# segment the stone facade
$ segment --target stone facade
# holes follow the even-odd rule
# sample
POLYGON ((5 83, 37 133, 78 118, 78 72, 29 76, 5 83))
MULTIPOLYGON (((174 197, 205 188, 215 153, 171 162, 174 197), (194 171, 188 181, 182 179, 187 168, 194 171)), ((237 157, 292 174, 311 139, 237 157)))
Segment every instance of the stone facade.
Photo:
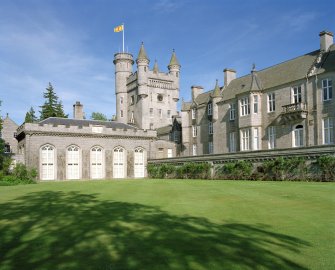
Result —
POLYGON ((132 124, 142 129, 154 129, 171 124, 173 115, 177 115, 177 103, 179 99, 179 89, 180 67, 174 51, 169 64, 167 73, 159 71, 157 61, 151 71, 149 68, 150 61, 146 54, 143 43, 136 61, 137 67, 137 71, 133 73, 133 66, 134 62, 132 54, 126 53, 118 53, 114 55, 115 73, 116 112, 116 120, 121 123, 132 124))
POLYGON ((182 155, 187 156, 192 155, 219 154, 232 152, 280 149, 334 144, 335 112, 334 84, 335 80, 335 46, 333 42, 333 34, 329 32, 320 32, 320 49, 310 53, 259 71, 253 67, 250 74, 236 79, 236 72, 231 69, 224 69, 224 86, 220 88, 217 84, 213 90, 203 93, 201 87, 197 86, 192 87, 192 102, 183 102, 182 106, 183 150, 182 155))
POLYGON ((148 158, 155 158, 156 156, 149 156, 155 152, 151 151, 153 141, 156 141, 156 131, 146 130, 140 130, 124 124, 100 121, 81 120, 54 118, 50 118, 37 124, 27 123, 18 128, 18 136, 19 145, 24 151, 24 160, 26 165, 30 167, 38 168, 39 174, 39 178, 44 180, 83 179, 100 179, 146 177, 146 166, 148 158), (44 148, 51 151, 47 152, 50 156, 44 160, 44 148), (96 161, 94 155, 97 153, 95 149, 99 150, 100 160, 96 161), (139 170, 143 170, 143 174, 135 174, 135 168, 137 165, 139 170), (52 173, 44 172, 48 176, 43 176, 43 170, 48 167, 52 173), (75 148, 76 160, 73 161, 73 150, 75 148), (94 174, 91 170, 99 170, 99 174, 94 174), (116 175, 115 169, 122 170, 116 175), (121 158, 118 157, 119 153, 121 153, 121 158), (75 173, 71 172, 75 169, 75 173))
POLYGON ((1 134, 1 138, 5 141, 5 152, 8 153, 17 154, 18 152, 18 143, 16 139, 17 130, 18 126, 12 119, 11 120, 8 114, 7 115, 3 120, 3 129, 1 134))

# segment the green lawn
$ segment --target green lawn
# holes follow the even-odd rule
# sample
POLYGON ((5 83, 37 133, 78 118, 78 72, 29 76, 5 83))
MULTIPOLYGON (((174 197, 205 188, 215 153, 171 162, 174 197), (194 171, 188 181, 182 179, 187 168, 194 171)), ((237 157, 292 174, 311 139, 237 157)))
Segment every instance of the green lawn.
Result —
POLYGON ((273 269, 335 269, 335 183, 225 181, 155 180, 129 180, 113 181, 82 181, 43 183, 34 185, 6 186, 0 187, 0 269, 137 269, 273 269))

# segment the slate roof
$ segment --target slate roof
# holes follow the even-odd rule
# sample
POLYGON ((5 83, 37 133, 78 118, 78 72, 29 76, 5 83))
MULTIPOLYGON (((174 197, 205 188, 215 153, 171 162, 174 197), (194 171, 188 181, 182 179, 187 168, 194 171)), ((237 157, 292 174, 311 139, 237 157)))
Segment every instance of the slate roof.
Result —
POLYGON ((211 96, 214 90, 209 91, 204 93, 199 94, 195 99, 196 104, 198 105, 207 104, 210 99, 211 96))
POLYGON ((142 59, 149 60, 149 58, 148 58, 144 47, 144 43, 142 42, 139 53, 137 59, 142 59))
POLYGON ((136 128, 130 125, 125 124, 114 121, 107 121, 89 120, 85 120, 71 119, 65 118, 51 117, 46 119, 39 122, 40 125, 47 124, 55 125, 76 126, 83 126, 87 127, 91 125, 93 125, 104 126, 108 128, 125 129, 136 129, 136 128))
MULTIPOLYGON (((233 80, 223 91, 223 97, 225 101, 233 98, 237 95, 249 91, 254 88, 259 88, 260 85, 263 89, 267 89, 302 79, 304 79, 311 69, 320 53, 320 50, 317 50, 301 56, 256 72, 258 77, 253 79, 252 73, 247 75, 233 80)), ((323 55, 322 64, 317 71, 318 74, 335 70, 335 45, 333 44, 328 52, 323 55)))
POLYGON ((170 62, 168 66, 176 65, 180 66, 179 61, 178 62, 174 49, 171 57, 170 62))
POLYGON ((172 129, 172 125, 167 125, 169 126, 165 126, 158 128, 157 128, 156 132, 157 130, 157 135, 159 135, 168 134, 172 129))

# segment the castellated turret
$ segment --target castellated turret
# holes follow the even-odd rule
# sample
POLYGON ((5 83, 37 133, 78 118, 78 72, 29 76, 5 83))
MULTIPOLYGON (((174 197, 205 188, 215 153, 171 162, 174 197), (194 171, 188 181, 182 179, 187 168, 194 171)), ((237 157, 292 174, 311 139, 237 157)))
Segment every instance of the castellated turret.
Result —
POLYGON ((128 53, 118 53, 114 55, 114 60, 113 62, 115 66, 115 82, 116 104, 116 121, 123 123, 128 123, 128 104, 127 85, 127 81, 128 77, 132 74, 132 67, 134 63, 133 56, 128 53))
POLYGON ((117 104, 116 109, 117 121, 134 125, 142 129, 155 129, 172 124, 172 116, 177 115, 177 103, 179 99, 179 89, 180 65, 174 51, 168 66, 169 71, 165 72, 159 71, 158 64, 156 60, 152 71, 149 66, 150 62, 142 42, 136 61, 137 67, 137 72, 132 73, 132 66, 134 62, 131 54, 125 53, 121 53, 115 54, 115 58, 114 62, 116 71, 115 74, 117 104))

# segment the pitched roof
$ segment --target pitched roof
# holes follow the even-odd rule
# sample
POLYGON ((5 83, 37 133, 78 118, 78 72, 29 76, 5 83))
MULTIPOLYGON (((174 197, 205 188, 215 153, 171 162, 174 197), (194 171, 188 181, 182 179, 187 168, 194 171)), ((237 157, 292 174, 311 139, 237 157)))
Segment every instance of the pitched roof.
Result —
POLYGON ((157 60, 155 60, 154 66, 153 69, 154 74, 155 73, 159 73, 159 70, 157 60))
POLYGON ((168 66, 176 65, 180 66, 179 62, 178 62, 174 49, 171 57, 170 62, 168 66))
POLYGON ((196 98, 195 101, 197 105, 206 104, 207 104, 210 99, 211 96, 214 90, 209 91, 204 93, 199 94, 196 98))
POLYGON ((139 53, 137 59, 142 59, 149 60, 149 58, 148 58, 144 47, 144 43, 142 42, 139 53))
POLYGON ((114 121, 107 121, 89 120, 85 120, 71 119, 65 118, 51 117, 46 119, 39 122, 40 125, 47 124, 55 125, 76 126, 86 126, 95 125, 104 126, 108 128, 125 129, 136 129, 133 126, 118 122, 114 121))
MULTIPOLYGON (((257 76, 259 80, 262 84, 263 89, 268 89, 280 85, 296 81, 305 78, 308 72, 313 65, 320 52, 319 50, 306 54, 301 56, 276 65, 270 67, 257 72, 257 76)), ((249 91, 254 87, 251 74, 245 76, 232 80, 229 85, 225 88, 223 92, 223 96, 225 100, 234 98, 237 95, 249 91)), ((328 66, 326 67, 331 68, 331 64, 329 64, 327 57, 327 63, 323 64, 328 66)), ((334 57, 331 52, 330 61, 334 61, 334 57)))
POLYGON ((221 95, 221 93, 220 88, 218 84, 218 80, 216 80, 216 84, 211 96, 215 98, 216 97, 220 97, 221 95))
POLYGON ((157 133, 157 135, 159 135, 168 134, 172 129, 172 125, 167 125, 169 126, 164 126, 156 129, 157 133))

